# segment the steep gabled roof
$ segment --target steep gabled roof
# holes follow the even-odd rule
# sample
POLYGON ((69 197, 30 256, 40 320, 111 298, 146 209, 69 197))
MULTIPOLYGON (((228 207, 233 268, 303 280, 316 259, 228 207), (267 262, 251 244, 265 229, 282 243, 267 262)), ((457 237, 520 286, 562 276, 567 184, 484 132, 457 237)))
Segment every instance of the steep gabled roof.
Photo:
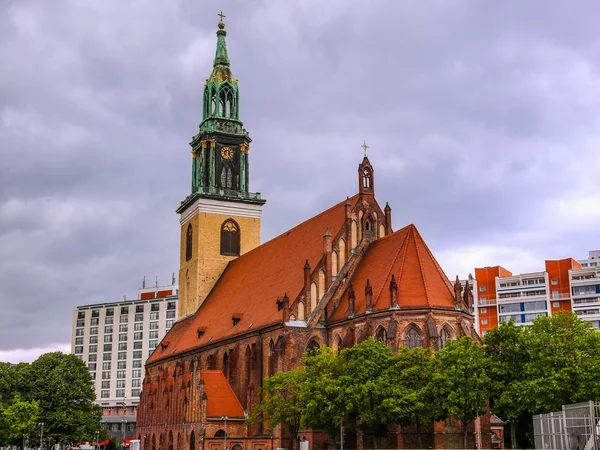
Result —
MULTIPOLYGON (((213 342, 272 324, 280 322, 283 314, 277 309, 276 300, 286 293, 293 301, 304 287, 304 265, 307 259, 311 267, 315 267, 323 255, 323 235, 328 228, 335 235, 345 223, 345 200, 243 255, 231 261, 202 305, 194 315, 175 323, 163 341, 170 342, 163 350, 160 345, 148 359, 149 363, 213 342), (232 314, 237 315, 242 319, 233 327, 232 314), (198 329, 204 329, 202 337, 198 338, 198 329)), ((350 198, 352 208, 358 202, 358 194, 350 198)))
MULTIPOLYGON (((398 303, 400 308, 439 308, 454 309, 454 294, 451 284, 414 225, 411 224, 385 237, 375 241, 371 244, 351 280, 355 296, 355 315, 364 313, 366 309, 365 287, 368 278, 372 288, 373 311, 384 310, 390 308, 390 282, 394 274, 398 288, 398 303)), ((346 292, 330 319, 334 321, 347 318, 348 292, 346 292)))
POLYGON ((225 416, 229 418, 244 418, 244 410, 239 400, 235 394, 229 383, 221 371, 217 370, 201 370, 201 377, 204 382, 204 391, 207 396, 207 410, 206 414, 208 418, 219 418, 225 416))

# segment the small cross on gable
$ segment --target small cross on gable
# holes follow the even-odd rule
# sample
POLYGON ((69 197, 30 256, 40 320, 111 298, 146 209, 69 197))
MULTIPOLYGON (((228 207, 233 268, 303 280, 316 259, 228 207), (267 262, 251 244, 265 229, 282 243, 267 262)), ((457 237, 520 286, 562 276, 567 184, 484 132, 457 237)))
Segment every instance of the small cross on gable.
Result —
POLYGON ((365 158, 367 155, 367 149, 370 147, 366 144, 366 140, 365 139, 363 145, 361 145, 362 149, 363 147, 364 153, 365 158))

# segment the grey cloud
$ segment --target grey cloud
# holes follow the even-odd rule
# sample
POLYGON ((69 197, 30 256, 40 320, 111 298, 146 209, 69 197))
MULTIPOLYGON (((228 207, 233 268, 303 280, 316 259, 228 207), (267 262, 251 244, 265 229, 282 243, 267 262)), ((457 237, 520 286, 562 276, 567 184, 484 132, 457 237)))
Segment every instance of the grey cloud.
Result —
MULTIPOLYGON (((598 108, 594 101, 600 53, 595 21, 599 6, 594 2, 566 5, 543 2, 407 1, 232 1, 217 6, 227 13, 228 47, 234 75, 240 79, 242 120, 252 136, 251 187, 266 197, 262 239, 268 239, 355 192, 361 140, 368 139, 379 201, 392 204, 395 228, 415 222, 434 252, 472 245, 512 243, 537 224, 548 202, 575 191, 582 178, 581 164, 592 159, 592 142, 598 139, 598 108)), ((189 191, 189 141, 201 118, 200 101, 204 79, 209 75, 214 54, 217 11, 193 1, 80 3, 66 0, 57 2, 12 1, 0 19, 0 58, 11 63, 0 68, 0 286, 0 349, 30 348, 69 341, 71 310, 78 304, 119 299, 124 294, 133 295, 143 275, 167 280, 178 264, 178 223, 174 210, 189 191)), ((598 237, 591 223, 589 229, 530 244, 531 252, 543 259, 584 255, 598 237)))

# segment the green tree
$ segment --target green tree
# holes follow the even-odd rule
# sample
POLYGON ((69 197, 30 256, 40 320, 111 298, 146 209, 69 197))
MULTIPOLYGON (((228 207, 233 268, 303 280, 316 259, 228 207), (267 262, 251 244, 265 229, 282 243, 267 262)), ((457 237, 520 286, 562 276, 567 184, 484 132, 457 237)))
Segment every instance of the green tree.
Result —
POLYGON ((398 353, 392 356, 388 370, 387 368, 390 389, 388 397, 383 400, 380 408, 381 414, 386 416, 388 423, 404 425, 416 425, 419 448, 423 448, 421 426, 430 423, 439 418, 440 412, 436 401, 432 396, 432 385, 434 365, 433 353, 431 349, 419 347, 412 349, 405 347, 401 347, 398 353))
POLYGON ((337 429, 344 417, 346 411, 342 393, 342 387, 340 381, 340 366, 337 358, 331 348, 322 346, 316 354, 305 357, 305 374, 306 378, 302 392, 302 398, 304 402, 304 407, 301 422, 301 426, 309 428, 322 429, 329 433, 333 446, 337 429))
POLYGON ((432 392, 443 416, 454 416, 462 422, 463 430, 463 446, 467 449, 468 426, 479 416, 485 413, 490 390, 490 380, 486 372, 486 362, 482 347, 470 337, 463 337, 447 342, 444 348, 437 353, 435 359, 435 369, 432 382, 432 392))
POLYGON ((99 406, 94 404, 95 394, 92 388, 91 376, 84 363, 74 356, 57 352, 44 354, 28 366, 24 375, 28 380, 23 396, 24 400, 39 402, 39 420, 44 423, 44 435, 56 442, 72 442, 95 439, 96 430, 104 436, 105 432, 100 423, 101 413, 99 406))
POLYGON ((39 410, 38 402, 34 401, 30 402, 25 402, 20 400, 18 395, 11 405, 2 411, 2 418, 0 422, 3 431, 2 442, 16 446, 22 446, 24 439, 30 439, 37 434, 37 422, 39 410))
POLYGON ((574 313, 558 313, 550 317, 542 316, 534 320, 532 325, 526 329, 529 359, 525 367, 525 379, 518 385, 522 392, 521 401, 529 412, 534 414, 559 410, 565 404, 600 399, 600 381, 597 376, 600 371, 600 334, 595 331, 589 322, 580 320, 574 313))
POLYGON ((260 422, 267 421, 268 425, 271 430, 279 424, 287 427, 290 433, 291 443, 292 448, 296 447, 297 438, 300 427, 303 405, 302 394, 305 378, 304 368, 302 367, 295 370, 284 372, 279 372, 272 376, 265 379, 262 392, 263 398, 261 402, 254 411, 251 421, 260 422))
MULTIPOLYGON (((392 353, 385 343, 375 340, 371 338, 349 348, 342 350, 337 357, 337 370, 339 374, 339 385, 341 389, 338 393, 341 397, 337 399, 336 404, 342 404, 347 418, 359 420, 359 425, 361 429, 377 438, 387 434, 387 416, 381 404, 390 396, 391 385, 389 377, 389 368, 392 361, 392 353)), ((377 439, 373 443, 377 448, 377 439)))

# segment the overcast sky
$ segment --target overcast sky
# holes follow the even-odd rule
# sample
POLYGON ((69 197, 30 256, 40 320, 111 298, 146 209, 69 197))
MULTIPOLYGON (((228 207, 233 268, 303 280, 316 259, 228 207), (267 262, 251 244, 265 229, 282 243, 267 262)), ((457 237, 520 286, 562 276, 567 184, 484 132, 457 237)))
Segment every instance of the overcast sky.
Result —
POLYGON ((251 188, 265 197, 262 237, 265 241, 355 192, 363 138, 369 143, 379 203, 391 205, 395 230, 414 222, 449 276, 466 276, 474 267, 499 264, 516 273, 543 269, 543 259, 586 258, 588 250, 600 247, 600 41, 597 28, 600 3, 531 1, 313 0, 49 1, 5 0, 0 4, 0 360, 31 360, 43 351, 69 347, 72 311, 77 305, 135 297, 143 276, 166 283, 178 268, 179 220, 174 210, 189 192, 191 164, 188 142, 200 123, 202 86, 212 69, 219 9, 226 14, 228 48, 234 75, 240 80, 241 117, 253 140, 251 155, 251 188))

